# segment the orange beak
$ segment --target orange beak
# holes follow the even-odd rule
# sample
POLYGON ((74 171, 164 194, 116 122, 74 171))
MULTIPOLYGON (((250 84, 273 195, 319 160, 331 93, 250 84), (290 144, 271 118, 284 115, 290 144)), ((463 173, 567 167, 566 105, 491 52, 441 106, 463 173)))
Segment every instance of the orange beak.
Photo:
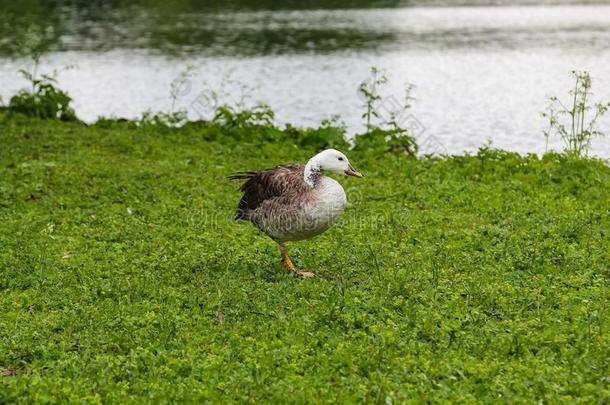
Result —
POLYGON ((350 165, 348 165, 348 169, 344 171, 346 175, 351 176, 362 178, 363 176, 362 174, 357 171, 350 165))

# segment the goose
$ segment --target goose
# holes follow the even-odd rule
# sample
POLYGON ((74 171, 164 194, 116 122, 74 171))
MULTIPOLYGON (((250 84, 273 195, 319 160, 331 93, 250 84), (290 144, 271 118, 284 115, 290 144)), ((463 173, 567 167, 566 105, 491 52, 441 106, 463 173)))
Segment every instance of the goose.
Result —
POLYGON ((289 257, 286 242, 303 240, 311 238, 322 233, 331 227, 343 213, 346 203, 346 197, 343 187, 335 180, 322 174, 328 172, 346 176, 363 177, 351 165, 344 153, 334 149, 327 149, 313 156, 305 165, 293 163, 284 164, 273 168, 238 173, 228 178, 243 181, 240 190, 243 194, 236 211, 235 219, 250 221, 278 244, 284 267, 290 273, 304 277, 314 277, 315 273, 297 270, 289 257))

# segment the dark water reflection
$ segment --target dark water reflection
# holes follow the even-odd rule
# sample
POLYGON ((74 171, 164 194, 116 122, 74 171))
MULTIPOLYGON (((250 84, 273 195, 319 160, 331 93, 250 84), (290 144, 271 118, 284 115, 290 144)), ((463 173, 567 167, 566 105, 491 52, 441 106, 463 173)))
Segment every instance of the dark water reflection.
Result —
MULTIPOLYGON (((311 52, 324 53, 346 50, 397 50, 405 48, 453 47, 470 46, 492 46, 519 47, 522 41, 527 43, 532 35, 554 37, 555 32, 542 27, 534 33, 531 28, 513 27, 507 31, 498 32, 488 27, 457 27, 433 25, 430 30, 417 21, 402 25, 385 21, 369 11, 382 8, 402 8, 410 6, 423 6, 504 3, 497 1, 466 0, 462 1, 366 1, 362 0, 340 1, 256 1, 244 0, 199 2, 182 0, 166 1, 50 1, 32 0, 16 1, 0 0, 0 56, 27 56, 33 53, 68 51, 106 51, 118 49, 137 49, 171 55, 195 54, 202 55, 245 56, 311 52)), ((608 26, 571 27, 585 33, 581 36, 586 45, 603 46, 610 38, 608 26), (604 35, 587 35, 590 32, 604 35)), ((583 45, 578 37, 571 37, 571 46, 583 45)), ((554 44, 543 41, 545 46, 561 45, 559 36, 554 44)), ((529 4, 527 0, 512 3, 529 4)))
POLYGON ((367 47, 392 39, 391 33, 371 31, 350 26, 348 21, 339 26, 324 18, 309 21, 305 24, 294 25, 291 17, 276 19, 270 11, 390 7, 399 5, 398 1, 215 1, 210 2, 174 1, 75 1, 69 2, 47 1, 13 1, 1 0, 0 5, 0 55, 16 56, 38 51, 48 52, 53 51, 81 50, 104 51, 115 49, 146 49, 172 53, 178 53, 194 51, 221 54, 264 54, 294 51, 330 51, 339 49, 367 47))

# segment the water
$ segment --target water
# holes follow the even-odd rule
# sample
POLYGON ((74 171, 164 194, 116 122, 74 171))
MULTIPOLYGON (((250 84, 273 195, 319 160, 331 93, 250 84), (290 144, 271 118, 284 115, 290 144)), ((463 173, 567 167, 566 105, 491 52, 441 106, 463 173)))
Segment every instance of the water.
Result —
MULTIPOLYGON (((31 22, 9 26, 0 24, 0 94, 5 100, 26 84, 16 72, 30 62, 18 56, 24 47, 19 38, 45 38, 45 47, 41 65, 42 72, 58 71, 58 84, 72 95, 78 116, 89 122, 101 116, 137 118, 146 110, 158 111, 185 108, 193 119, 207 119, 217 100, 209 96, 214 92, 222 102, 249 105, 261 102, 271 105, 281 123, 314 126, 334 114, 339 114, 352 134, 362 130, 362 101, 357 92, 360 82, 369 78, 371 65, 386 69, 391 83, 383 93, 387 106, 400 97, 403 82, 414 84, 412 110, 400 118, 414 129, 420 141, 432 152, 458 153, 473 150, 490 141, 496 147, 523 152, 544 152, 547 146, 542 133, 547 124, 540 116, 552 94, 566 98, 573 83, 569 73, 572 68, 591 71, 596 99, 610 100, 610 5, 479 6, 399 7, 390 8, 289 10, 261 10, 237 11, 215 8, 171 11, 130 6, 91 8, 66 7, 32 14, 47 24, 45 30, 33 30, 31 22), (181 82, 174 101, 170 94, 171 84, 181 82)), ((591 151, 598 156, 610 158, 610 138, 596 140, 591 151)), ((598 123, 601 130, 610 133, 610 116, 598 123)), ((550 148, 561 148, 561 141, 550 141, 550 148)))

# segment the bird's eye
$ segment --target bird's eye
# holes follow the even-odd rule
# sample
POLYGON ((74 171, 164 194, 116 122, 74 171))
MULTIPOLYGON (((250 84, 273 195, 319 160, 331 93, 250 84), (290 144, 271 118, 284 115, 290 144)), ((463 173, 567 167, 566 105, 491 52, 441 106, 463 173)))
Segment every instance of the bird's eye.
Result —
POLYGON ((343 161, 345 159, 342 157, 338 157, 339 162, 340 161, 343 161))

